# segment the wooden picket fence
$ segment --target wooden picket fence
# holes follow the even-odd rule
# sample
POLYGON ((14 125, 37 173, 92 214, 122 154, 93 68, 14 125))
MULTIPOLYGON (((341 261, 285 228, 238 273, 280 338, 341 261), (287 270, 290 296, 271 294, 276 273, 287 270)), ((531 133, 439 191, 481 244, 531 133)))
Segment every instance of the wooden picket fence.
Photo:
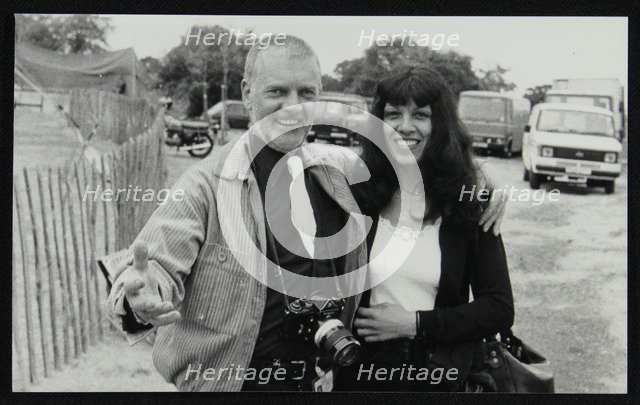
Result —
POLYGON ((91 136, 96 136, 111 140, 116 143, 121 144, 150 127, 157 114, 158 108, 145 99, 130 97, 98 89, 75 89, 71 91, 69 106, 69 115, 80 128, 81 132, 86 140, 91 136))
POLYGON ((36 384, 73 361, 102 339, 108 324, 105 306, 108 291, 106 281, 98 269, 97 258, 103 254, 112 253, 128 246, 146 222, 157 206, 155 201, 139 201, 103 198, 96 191, 125 189, 136 187, 157 191, 164 187, 166 175, 163 147, 164 138, 162 117, 159 113, 152 124, 141 134, 131 138, 113 151, 101 156, 99 161, 90 162, 81 154, 60 167, 31 167, 14 173, 13 206, 13 324, 13 342, 14 390, 36 384))

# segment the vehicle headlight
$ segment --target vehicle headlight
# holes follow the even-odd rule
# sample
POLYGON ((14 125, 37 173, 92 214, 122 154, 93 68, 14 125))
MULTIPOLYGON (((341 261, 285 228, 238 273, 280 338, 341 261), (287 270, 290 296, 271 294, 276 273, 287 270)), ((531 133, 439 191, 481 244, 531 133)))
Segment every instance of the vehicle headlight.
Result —
POLYGON ((542 146, 540 150, 540 153, 542 157, 553 157, 554 153, 554 151, 552 147, 544 146, 542 146))
POLYGON ((604 156, 604 162, 607 163, 616 163, 617 159, 617 154, 615 153, 606 153, 604 156))

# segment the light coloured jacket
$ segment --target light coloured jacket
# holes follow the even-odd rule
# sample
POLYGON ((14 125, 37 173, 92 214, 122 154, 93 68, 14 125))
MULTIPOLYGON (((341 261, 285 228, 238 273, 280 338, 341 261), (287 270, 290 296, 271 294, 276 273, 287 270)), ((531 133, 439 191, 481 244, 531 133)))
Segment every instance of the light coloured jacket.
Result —
MULTIPOLYGON (((157 277, 163 299, 171 301, 181 311, 182 321, 158 328, 153 351, 153 362, 166 381, 173 382, 181 391, 240 391, 243 382, 235 378, 206 379, 194 378, 195 372, 187 373, 188 368, 203 370, 212 368, 217 372, 223 368, 247 367, 252 356, 265 306, 267 287, 250 275, 236 260, 236 255, 246 255, 248 250, 241 248, 232 253, 226 241, 236 235, 222 235, 219 215, 241 214, 247 230, 260 251, 266 252, 265 220, 262 201, 255 177, 250 169, 249 151, 245 141, 235 152, 231 152, 237 140, 215 151, 211 156, 188 170, 172 188, 184 190, 184 201, 169 200, 157 209, 135 240, 147 242, 149 250, 149 270, 157 277), (221 181, 240 190, 241 201, 230 201, 231 197, 218 195, 217 190, 221 181)), ((338 169, 322 164, 330 150, 325 144, 309 148, 303 159, 315 165, 309 170, 325 191, 347 212, 360 213, 344 176, 338 169)), ((107 304, 113 320, 122 323, 124 292, 122 282, 118 277, 133 261, 131 252, 118 265, 113 276, 115 280, 107 304)), ((367 261, 366 243, 362 244, 345 256, 346 273, 365 265, 367 261)), ((348 298, 341 318, 344 324, 350 329, 360 298, 359 294, 348 298)), ((265 255, 261 254, 251 258, 254 274, 264 274, 266 267, 265 255)), ((350 236, 362 240, 361 229, 354 229, 350 236)), ((365 282, 358 276, 358 282, 365 282)))

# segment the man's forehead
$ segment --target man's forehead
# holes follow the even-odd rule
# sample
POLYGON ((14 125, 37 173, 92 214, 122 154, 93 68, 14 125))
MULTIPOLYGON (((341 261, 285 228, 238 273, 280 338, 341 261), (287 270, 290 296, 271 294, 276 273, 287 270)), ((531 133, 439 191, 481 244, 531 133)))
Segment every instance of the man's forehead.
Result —
POLYGON ((273 48, 269 48, 262 51, 258 56, 256 62, 255 77, 261 81, 277 82, 305 81, 310 82, 320 82, 321 75, 317 60, 314 55, 300 55, 292 54, 285 49, 273 48))

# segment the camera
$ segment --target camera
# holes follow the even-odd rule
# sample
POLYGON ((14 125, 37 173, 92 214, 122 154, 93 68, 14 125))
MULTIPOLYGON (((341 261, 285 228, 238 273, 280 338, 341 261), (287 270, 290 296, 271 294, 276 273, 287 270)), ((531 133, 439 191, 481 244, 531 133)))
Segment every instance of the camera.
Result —
POLYGON ((289 303, 285 311, 285 320, 281 332, 286 337, 300 336, 309 341, 313 341, 320 350, 322 358, 326 358, 333 364, 345 367, 354 363, 360 355, 361 345, 351 333, 344 326, 338 317, 344 307, 344 300, 340 299, 336 300, 315 301, 303 299, 297 299, 289 303))

